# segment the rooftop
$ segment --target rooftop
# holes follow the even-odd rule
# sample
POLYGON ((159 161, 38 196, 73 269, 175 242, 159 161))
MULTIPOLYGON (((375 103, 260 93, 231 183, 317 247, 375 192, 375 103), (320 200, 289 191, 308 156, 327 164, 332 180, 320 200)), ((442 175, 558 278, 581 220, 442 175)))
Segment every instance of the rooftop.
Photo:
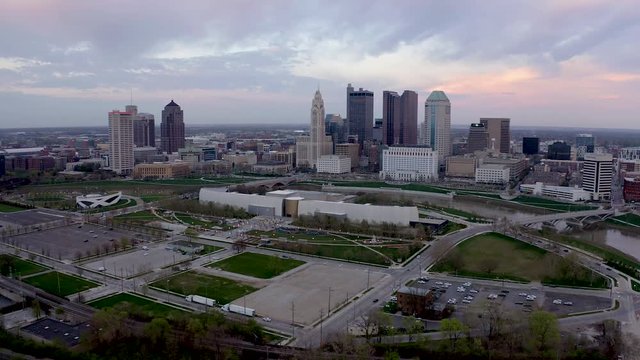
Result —
POLYGON ((431 92, 427 99, 427 101, 449 101, 448 97, 446 95, 443 91, 437 90, 431 92))

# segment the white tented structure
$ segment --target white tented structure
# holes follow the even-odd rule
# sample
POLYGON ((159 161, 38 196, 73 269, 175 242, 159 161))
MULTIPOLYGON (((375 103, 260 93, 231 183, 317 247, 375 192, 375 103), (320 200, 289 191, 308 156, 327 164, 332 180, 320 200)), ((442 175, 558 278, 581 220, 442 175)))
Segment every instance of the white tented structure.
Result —
POLYGON ((94 208, 105 207, 117 204, 120 200, 122 196, 122 192, 118 192, 116 193, 104 195, 100 194, 89 194, 81 196, 76 196, 76 204, 81 208, 85 209, 94 208))

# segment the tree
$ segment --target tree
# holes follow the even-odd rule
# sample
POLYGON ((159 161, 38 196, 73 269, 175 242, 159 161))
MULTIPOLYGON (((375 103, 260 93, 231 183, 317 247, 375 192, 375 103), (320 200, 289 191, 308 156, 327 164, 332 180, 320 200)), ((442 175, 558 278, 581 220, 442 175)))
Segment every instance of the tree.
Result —
POLYGON ((440 332, 444 333, 448 340, 448 350, 454 354, 458 349, 458 342, 465 332, 467 330, 465 325, 456 318, 442 320, 440 324, 440 332))
POLYGON ((130 242, 128 238, 124 237, 123 236, 120 240, 121 246, 124 250, 125 249, 129 246, 130 242))
POLYGON ((488 274, 491 274, 496 270, 497 266, 497 261, 493 260, 495 259, 485 258, 480 263, 482 270, 488 274))
POLYGON ((171 332, 171 327, 167 320, 163 318, 154 318, 151 322, 145 325, 143 331, 144 335, 150 340, 152 344, 157 345, 165 342, 167 335, 171 332))
POLYGON ((42 309, 40 303, 38 299, 35 299, 32 303, 32 313, 35 318, 38 319, 42 316, 42 309))
POLYGON ((247 246, 246 242, 244 240, 240 239, 237 239, 232 245, 232 250, 236 252, 237 253, 239 253, 245 250, 247 246))
POLYGON ((530 342, 533 349, 535 351, 541 356, 549 356, 555 353, 559 345, 560 339, 560 334, 556 316, 551 313, 543 311, 535 311, 530 314, 529 321, 530 342))
POLYGON ((459 270, 463 269, 465 264, 463 256, 458 248, 455 248, 448 257, 448 262, 453 271, 457 273, 459 270))

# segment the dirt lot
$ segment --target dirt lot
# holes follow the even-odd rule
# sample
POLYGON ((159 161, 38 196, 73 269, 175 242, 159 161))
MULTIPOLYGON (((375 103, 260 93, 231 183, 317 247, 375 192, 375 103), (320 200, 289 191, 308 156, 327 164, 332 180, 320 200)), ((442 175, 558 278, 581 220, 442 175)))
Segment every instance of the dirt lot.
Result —
POLYGON ((247 307, 256 309, 257 314, 261 316, 267 316, 280 321, 291 322, 292 314, 292 303, 294 307, 294 317, 297 324, 308 325, 319 319, 321 311, 326 314, 330 296, 332 310, 338 307, 346 301, 347 295, 350 297, 366 288, 368 275, 370 287, 387 275, 371 270, 369 274, 365 269, 354 269, 316 264, 312 264, 283 278, 278 280, 262 289, 249 295, 245 299, 241 298, 232 303, 243 306, 245 301, 247 307))

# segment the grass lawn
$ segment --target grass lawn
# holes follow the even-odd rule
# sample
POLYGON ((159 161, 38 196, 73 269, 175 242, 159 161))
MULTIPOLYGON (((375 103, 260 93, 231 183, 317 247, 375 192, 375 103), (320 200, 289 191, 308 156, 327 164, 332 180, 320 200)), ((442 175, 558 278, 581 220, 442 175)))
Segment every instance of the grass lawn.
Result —
POLYGON ((158 201, 163 200, 169 197, 169 195, 157 194, 147 194, 145 195, 140 195, 139 197, 146 203, 158 201))
POLYGON ((284 259, 274 256, 246 252, 234 256, 207 266, 214 268, 219 268, 225 271, 233 272, 258 278, 267 279, 272 278, 281 274, 304 264, 305 262, 293 259, 284 259))
POLYGON ((403 245, 385 246, 369 246, 373 249, 382 253, 390 258, 394 261, 400 263, 404 261, 422 248, 422 246, 416 246, 404 244, 403 245))
POLYGON ((299 253, 331 258, 348 261, 368 263, 378 265, 391 265, 388 259, 362 246, 334 244, 320 245, 322 244, 308 244, 300 242, 293 242, 273 241, 268 247, 299 253))
POLYGON ((167 279, 157 281, 150 285, 159 288, 186 295, 194 294, 203 296, 214 299, 220 304, 226 304, 234 300, 257 290, 256 288, 228 279, 220 277, 198 273, 193 271, 189 271, 171 277, 167 279))
POLYGON ((589 205, 565 203, 543 198, 528 196, 519 196, 511 201, 521 204, 533 206, 547 209, 562 212, 580 211, 589 210, 593 210, 596 208, 589 205))
POLYGON ((224 248, 223 247, 211 245, 204 245, 204 250, 199 254, 203 255, 215 252, 220 250, 224 248))
MULTIPOLYGON (((323 234, 313 235, 302 232, 294 233, 296 232, 288 232, 275 230, 269 231, 253 230, 247 233, 250 235, 261 237, 266 237, 274 239, 277 238, 285 238, 291 240, 301 240, 305 242, 314 243, 327 243, 348 244, 352 244, 352 242, 339 236, 331 234, 323 234)), ((348 238, 348 236, 343 236, 348 238)))
POLYGON ((612 220, 617 224, 621 224, 619 221, 625 222, 636 226, 640 226, 640 216, 632 213, 627 213, 629 214, 625 214, 618 216, 614 217, 610 220, 612 220), (614 221, 616 220, 620 220, 618 221, 614 221))
POLYGON ((14 275, 18 274, 21 276, 25 276, 37 273, 48 269, 48 267, 10 255, 4 254, 0 254, 0 273, 5 276, 8 276, 10 273, 14 275))
POLYGON ((607 286, 607 281, 601 276, 583 267, 562 258, 545 250, 498 233, 486 233, 474 237, 463 242, 433 267, 431 271, 454 273, 458 275, 494 279, 506 279, 525 282, 534 281, 541 281, 546 284, 564 285, 601 288, 607 286))
POLYGON ((352 182, 332 182, 332 184, 336 186, 353 187, 376 188, 396 188, 404 190, 417 191, 439 193, 445 194, 450 192, 450 190, 430 185, 410 183, 411 184, 389 184, 384 182, 376 181, 354 181, 352 182))
POLYGON ((145 211, 140 211, 132 213, 115 216, 114 219, 116 221, 120 220, 125 221, 148 222, 159 220, 159 218, 152 213, 152 212, 148 210, 143 210, 145 211))
POLYGON ((99 284, 94 282, 70 275, 53 271, 40 275, 29 277, 22 280, 25 282, 39 288, 49 293, 63 297, 93 288, 98 286, 99 284))
POLYGON ((8 204, 2 203, 0 203, 0 213, 6 213, 22 211, 27 209, 20 207, 8 204))
POLYGON ((463 224, 452 222, 450 220, 438 234, 439 235, 445 235, 458 230, 465 229, 467 226, 463 224))
POLYGON ((109 308, 121 303, 128 303, 136 307, 137 310, 145 313, 152 317, 163 317, 168 315, 173 312, 184 312, 184 310, 174 308, 145 297, 128 293, 121 293, 113 295, 89 302, 87 304, 95 308, 100 309, 109 308))

